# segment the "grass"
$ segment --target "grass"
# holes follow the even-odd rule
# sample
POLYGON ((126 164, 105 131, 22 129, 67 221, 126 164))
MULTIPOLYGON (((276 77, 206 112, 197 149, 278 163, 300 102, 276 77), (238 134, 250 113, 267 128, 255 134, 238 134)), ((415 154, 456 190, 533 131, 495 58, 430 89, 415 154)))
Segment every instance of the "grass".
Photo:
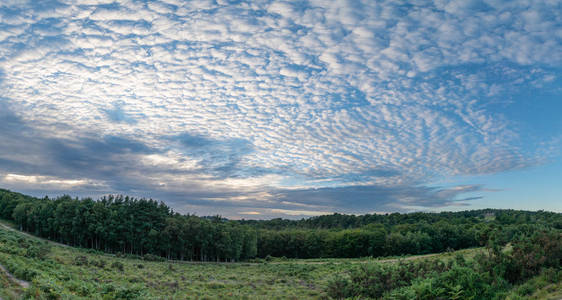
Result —
MULTIPOLYGON (((0 263, 18 278, 30 281, 31 287, 25 289, 11 281, 5 274, 0 274, 0 298, 5 299, 36 298, 41 299, 327 299, 326 287, 336 274, 346 273, 360 264, 396 263, 401 260, 424 259, 449 260, 460 254, 469 260, 482 249, 469 249, 439 254, 415 256, 386 258, 335 259, 318 259, 304 260, 275 258, 268 262, 262 260, 252 263, 187 263, 153 262, 136 259, 119 258, 112 255, 94 252, 90 250, 61 246, 0 227, 0 263), (32 249, 48 249, 48 251, 29 251, 32 249)), ((560 290, 560 283, 553 283, 546 280, 547 273, 543 279, 537 278, 537 283, 533 282, 531 289, 539 300, 546 295, 555 297, 560 290)), ((521 299, 519 290, 515 289, 510 299, 521 299)), ((525 292, 525 287, 518 287, 521 291, 525 292)))
POLYGON ((4 272, 0 272, 0 299, 14 299, 16 298, 23 293, 23 289, 17 284, 8 278, 4 272))
POLYGON ((562 278, 560 278, 560 271, 556 272, 553 270, 546 270, 541 274, 516 287, 515 286, 506 298, 507 300, 526 299, 534 299, 558 300, 562 299, 562 278))

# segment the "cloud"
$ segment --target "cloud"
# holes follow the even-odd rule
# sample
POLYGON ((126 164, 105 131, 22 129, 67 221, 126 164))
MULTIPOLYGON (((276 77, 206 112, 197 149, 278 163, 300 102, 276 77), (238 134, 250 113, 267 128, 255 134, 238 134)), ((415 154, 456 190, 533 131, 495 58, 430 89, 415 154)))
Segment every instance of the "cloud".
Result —
POLYGON ((61 179, 45 176, 32 176, 13 174, 6 174, 2 180, 4 182, 10 185, 24 189, 29 189, 30 186, 37 190, 62 190, 70 192, 72 190, 77 188, 84 189, 95 189, 101 184, 89 180, 81 179, 78 180, 74 179, 61 180, 61 179))
POLYGON ((127 113, 124 109, 121 104, 115 103, 114 102, 113 107, 114 108, 108 109, 102 109, 103 112, 105 112, 109 120, 115 122, 119 123, 122 122, 130 124, 133 124, 137 123, 136 119, 129 115, 127 113))
POLYGON ((246 140, 237 138, 216 139, 184 133, 177 136, 169 137, 170 140, 178 143, 176 148, 183 154, 192 158, 198 159, 198 164, 204 171, 209 172, 221 177, 242 176, 247 176, 256 175, 260 170, 253 168, 245 168, 240 166, 245 156, 253 152, 253 145, 246 140))
POLYGON ((523 139, 517 122, 503 108, 519 100, 525 106, 534 100, 516 96, 533 87, 559 95, 557 86, 562 60, 560 10, 554 2, 442 1, 404 5, 393 1, 328 2, 319 0, 303 1, 241 1, 234 3, 167 1, 121 1, 56 1, 3 2, 0 6, 0 110, 0 141, 16 141, 0 145, 0 173, 63 179, 103 181, 109 191, 140 193, 159 196, 180 208, 184 202, 201 204, 203 210, 209 198, 237 204, 246 196, 248 211, 263 204, 264 198, 278 206, 267 209, 286 209, 272 198, 299 195, 322 203, 331 198, 334 205, 316 211, 336 210, 350 205, 369 210, 368 199, 378 199, 372 209, 399 209, 453 205, 461 192, 423 187, 441 178, 462 175, 491 174, 535 165, 545 157, 540 147, 523 139), (355 205, 338 199, 339 191, 353 191, 355 205), (236 191, 232 179, 245 187, 236 191))
POLYGON ((329 207, 334 210, 346 213, 358 213, 366 211, 400 211, 427 208, 443 207, 451 205, 455 205, 456 201, 466 201, 471 199, 466 198, 462 199, 457 199, 459 195, 470 192, 477 192, 482 191, 482 186, 470 185, 460 186, 456 186, 449 188, 403 185, 395 186, 352 186, 329 188, 322 188, 280 191, 276 198, 281 199, 286 203, 298 203, 306 205, 321 205, 325 207, 329 207))

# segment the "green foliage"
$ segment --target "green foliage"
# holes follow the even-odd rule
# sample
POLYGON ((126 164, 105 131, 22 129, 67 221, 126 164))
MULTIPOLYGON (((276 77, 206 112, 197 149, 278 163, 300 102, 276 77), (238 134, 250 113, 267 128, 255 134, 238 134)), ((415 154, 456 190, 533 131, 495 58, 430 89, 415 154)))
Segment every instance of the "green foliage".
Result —
POLYGON ((124 264, 118 261, 114 261, 116 262, 113 262, 111 266, 112 268, 117 270, 121 272, 125 271, 124 270, 124 264))
POLYGON ((130 300, 133 299, 141 299, 144 293, 142 287, 138 287, 134 286, 136 287, 126 288, 121 288, 116 290, 111 294, 109 294, 110 298, 107 299, 110 299, 130 300))
POLYGON ((266 221, 230 221, 219 217, 205 218, 174 213, 166 206, 153 200, 137 199, 121 196, 109 196, 96 201, 88 198, 80 200, 65 196, 54 199, 39 199, 0 189, 0 216, 14 222, 18 228, 44 238, 78 247, 83 250, 63 250, 18 234, 0 231, 0 263, 18 278, 34 282, 26 292, 27 298, 52 299, 83 298, 131 299, 166 298, 181 292, 188 298, 203 298, 210 294, 220 298, 243 298, 248 295, 255 295, 259 298, 303 298, 310 297, 406 299, 494 299, 531 297, 560 286, 561 234, 562 214, 505 210, 483 210, 459 212, 397 214, 353 216, 337 214, 294 221, 277 219, 266 221), (392 264, 373 263, 372 257, 442 252, 487 245, 487 251, 473 258, 450 254, 446 260, 403 261, 392 264), (186 261, 228 262, 249 261, 261 264, 175 264, 177 260, 186 261), (317 258, 320 265, 295 263, 296 258, 317 258), (330 263, 333 257, 350 258, 342 263, 330 263), (360 266, 353 263, 353 258, 362 258, 360 266), (236 295, 231 291, 244 291, 236 295))
POLYGON ((81 255, 74 258, 74 264, 78 266, 87 266, 88 264, 88 258, 85 256, 81 255))
POLYGON ((61 299, 62 293, 60 287, 57 283, 52 280, 46 280, 37 285, 35 285, 31 288, 26 291, 24 299, 32 299, 37 298, 37 295, 41 295, 40 299, 55 300, 61 299))
POLYGON ((148 261, 156 261, 161 262, 166 261, 166 259, 160 256, 158 256, 151 254, 146 254, 143 256, 143 260, 148 261))
MULTIPOLYGON (((257 252, 257 232, 251 227, 219 218, 211 219, 173 213, 170 208, 163 204, 153 200, 131 198, 127 196, 108 196, 97 201, 87 198, 80 200, 65 196, 54 199, 46 198, 40 199, 0 189, 0 215, 8 220, 14 221, 20 229, 48 239, 74 246, 89 248, 91 253, 109 252, 132 259, 140 259, 145 257, 150 261, 162 261, 156 256, 177 260, 230 261, 237 261, 255 257, 257 252)), ((42 251, 34 251, 29 255, 42 255, 42 251)))
POLYGON ((39 245, 31 245, 26 249, 26 253, 25 256, 33 258, 43 259, 47 257, 47 256, 50 252, 50 247, 48 244, 44 243, 39 243, 39 245))
MULTIPOLYGON (((16 299, 319 299, 337 298, 368 299, 369 295, 381 299, 547 299, 550 294, 554 300, 560 298, 562 290, 560 279, 562 275, 559 264, 541 268, 538 275, 528 280, 513 284, 489 270, 487 266, 493 263, 509 263, 504 259, 498 259, 491 243, 489 250, 474 249, 442 254, 423 259, 414 257, 388 260, 360 259, 329 259, 301 260, 274 258, 267 264, 231 263, 196 263, 168 261, 163 263, 112 256, 77 248, 52 246, 48 255, 43 259, 26 256, 26 249, 20 249, 20 244, 37 247, 44 244, 21 234, 0 229, 0 263, 21 280, 30 277, 31 287, 24 292, 20 291, 16 299), (75 259, 82 256, 78 261, 87 261, 87 264, 75 265, 75 259), (100 267, 100 260, 111 267, 100 267), (484 253, 479 257, 473 257, 477 253, 484 253), (138 269, 139 264, 143 264, 143 270, 138 269), (31 276, 24 273, 31 272, 31 276)), ((506 246, 499 247, 499 252, 509 257, 519 256, 517 249, 536 252, 542 255, 538 248, 544 248, 550 253, 542 262, 555 263, 556 248, 540 241, 557 240, 552 231, 537 231, 525 236, 518 235, 506 246), (540 244, 541 247, 530 247, 527 243, 540 244)), ((7 295, 17 289, 10 287, 0 293, 2 298, 11 299, 7 295)), ((498 270, 504 270, 505 266, 496 266, 498 270)))
POLYGON ((269 255, 277 257, 285 256, 291 258, 356 257, 370 257, 433 253, 486 245, 491 241, 499 245, 504 245, 520 234, 527 234, 541 229, 556 228, 562 219, 562 214, 543 212, 530 212, 505 210, 481 210, 452 213, 425 213, 349 216, 338 214, 294 221, 276 219, 268 221, 240 221, 262 229, 258 230, 258 256, 263 258, 269 255), (498 221, 488 218, 488 216, 495 213, 503 215, 498 221), (513 222, 504 222, 507 217, 519 221, 513 222), (521 220, 528 220, 533 223, 525 223, 521 220))
MULTIPOLYGON (((346 291, 350 294, 344 294, 345 297, 362 297, 379 298, 385 293, 398 288, 409 285, 415 280, 426 278, 449 270, 451 266, 444 263, 438 260, 429 260, 418 262, 401 262, 397 264, 386 265, 382 264, 367 265, 363 265, 351 272, 349 280, 345 280, 340 278, 335 281, 336 286, 327 289, 337 294, 330 295, 335 298, 341 297, 341 291, 346 291)), ((420 281, 418 286, 413 286, 416 288, 425 289, 425 283, 420 281)))
POLYGON ((96 267, 103 269, 104 269, 107 263, 106 262, 106 261, 101 258, 97 260, 90 260, 89 264, 96 267))
MULTIPOLYGON (((521 283, 541 273, 545 277, 554 277, 553 283, 559 279, 560 272, 554 271, 560 269, 562 258, 562 232, 553 229, 549 231, 541 231, 533 232, 528 235, 518 235, 510 241, 511 252, 491 242, 487 253, 478 254, 473 261, 468 261, 463 257, 457 255, 446 263, 438 260, 432 262, 428 261, 401 263, 394 265, 363 265, 350 272, 348 277, 339 275, 328 286, 327 291, 330 296, 337 299, 349 297, 372 298, 406 299, 494 299, 506 294, 512 284, 521 283)), ((516 289, 518 296, 528 296, 536 292, 536 284, 527 283, 520 286, 516 289)))
POLYGON ((15 222, 19 228, 39 236, 67 244, 91 249, 92 253, 106 252, 115 253, 121 257, 159 261, 156 257, 175 260, 226 261, 230 262, 250 259, 256 257, 320 258, 329 257, 351 258, 433 253, 486 245, 490 241, 499 245, 504 245, 521 233, 529 233, 541 228, 556 228, 562 224, 562 214, 543 212, 530 212, 507 210, 482 210, 458 212, 369 215, 357 216, 337 214, 294 221, 277 219, 266 221, 229 221, 220 217, 206 218, 173 213, 169 207, 151 199, 137 199, 119 195, 104 197, 97 201, 87 198, 81 200, 65 196, 54 199, 46 198, 40 199, 0 189, 0 215, 15 222))

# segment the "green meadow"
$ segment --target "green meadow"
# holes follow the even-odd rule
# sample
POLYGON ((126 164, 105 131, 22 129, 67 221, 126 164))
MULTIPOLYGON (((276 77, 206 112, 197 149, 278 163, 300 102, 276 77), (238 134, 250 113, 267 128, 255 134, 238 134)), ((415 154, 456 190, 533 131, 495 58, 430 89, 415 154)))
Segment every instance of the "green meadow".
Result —
MULTIPOLYGON (((122 257, 61 245, 24 234, 3 225, 0 229, 0 262, 9 273, 1 272, 1 299, 294 299, 369 298, 358 296, 352 297, 338 296, 333 290, 341 280, 346 280, 359 268, 368 268, 374 266, 396 266, 426 262, 447 265, 462 257, 466 261, 472 261, 477 255, 487 252, 482 248, 469 249, 437 254, 383 258, 327 259, 311 259, 307 260, 275 258, 259 259, 236 263, 215 263, 160 261, 150 261, 134 256, 122 257), (24 281, 30 284, 24 288, 24 281)), ((562 295, 560 282, 547 278, 547 274, 534 277, 523 285, 514 285, 502 294, 504 298, 515 299, 556 299, 562 295)), ((548 274, 560 277, 560 271, 548 274)), ((391 297, 391 293, 385 293, 383 297, 391 297)))

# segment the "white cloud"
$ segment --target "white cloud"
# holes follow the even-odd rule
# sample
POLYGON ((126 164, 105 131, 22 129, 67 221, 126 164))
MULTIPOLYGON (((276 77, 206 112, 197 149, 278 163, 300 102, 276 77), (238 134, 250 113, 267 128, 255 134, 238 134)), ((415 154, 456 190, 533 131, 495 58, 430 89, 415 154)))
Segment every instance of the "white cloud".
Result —
MULTIPOLYGON (((235 5, 216 5, 212 2, 152 1, 148 3, 93 1, 76 3, 69 0, 69 6, 53 8, 41 14, 32 14, 34 3, 20 4, 16 13, 0 10, 0 49, 0 83, 4 95, 25 121, 54 136, 125 135, 141 140, 162 152, 139 157, 145 168, 161 167, 204 174, 200 183, 194 176, 165 176, 157 180, 153 174, 142 174, 138 177, 181 189, 182 180, 209 186, 231 187, 242 184, 251 194, 264 187, 278 188, 285 177, 300 177, 305 185, 321 179, 342 184, 417 184, 441 176, 490 173, 517 168, 533 163, 533 155, 521 147, 517 133, 505 117, 486 108, 486 100, 531 82, 536 86, 553 81, 557 77, 547 70, 562 63, 560 15, 555 3, 535 1, 528 5, 472 1, 438 1, 429 5, 413 3, 407 7, 393 2, 362 1, 252 2, 235 5), (200 160, 170 147, 168 137, 188 132, 218 140, 243 139, 254 147, 235 163, 239 170, 263 169, 277 175, 224 178, 206 185, 212 172, 202 167, 200 160), (132 122, 111 122, 104 113, 112 110, 116 101, 132 122), (374 169, 399 170, 391 176, 370 172, 374 169), (49 131, 53 124, 66 128, 64 132, 49 131), (535 73, 527 72, 530 65, 540 70, 535 73)), ((15 2, 3 5, 16 8, 15 2)))
POLYGON ((80 188, 100 188, 106 185, 102 182, 98 182, 88 179, 63 179, 51 176, 24 175, 16 174, 5 174, 0 181, 5 185, 15 188, 28 188, 32 185, 35 189, 52 190, 63 190, 65 189, 70 190, 80 188))
POLYGON ((291 216, 304 216, 308 217, 313 216, 317 216, 331 214, 331 212, 327 211, 316 211, 300 210, 296 210, 276 209, 271 209, 270 212, 273 213, 286 215, 291 216))

